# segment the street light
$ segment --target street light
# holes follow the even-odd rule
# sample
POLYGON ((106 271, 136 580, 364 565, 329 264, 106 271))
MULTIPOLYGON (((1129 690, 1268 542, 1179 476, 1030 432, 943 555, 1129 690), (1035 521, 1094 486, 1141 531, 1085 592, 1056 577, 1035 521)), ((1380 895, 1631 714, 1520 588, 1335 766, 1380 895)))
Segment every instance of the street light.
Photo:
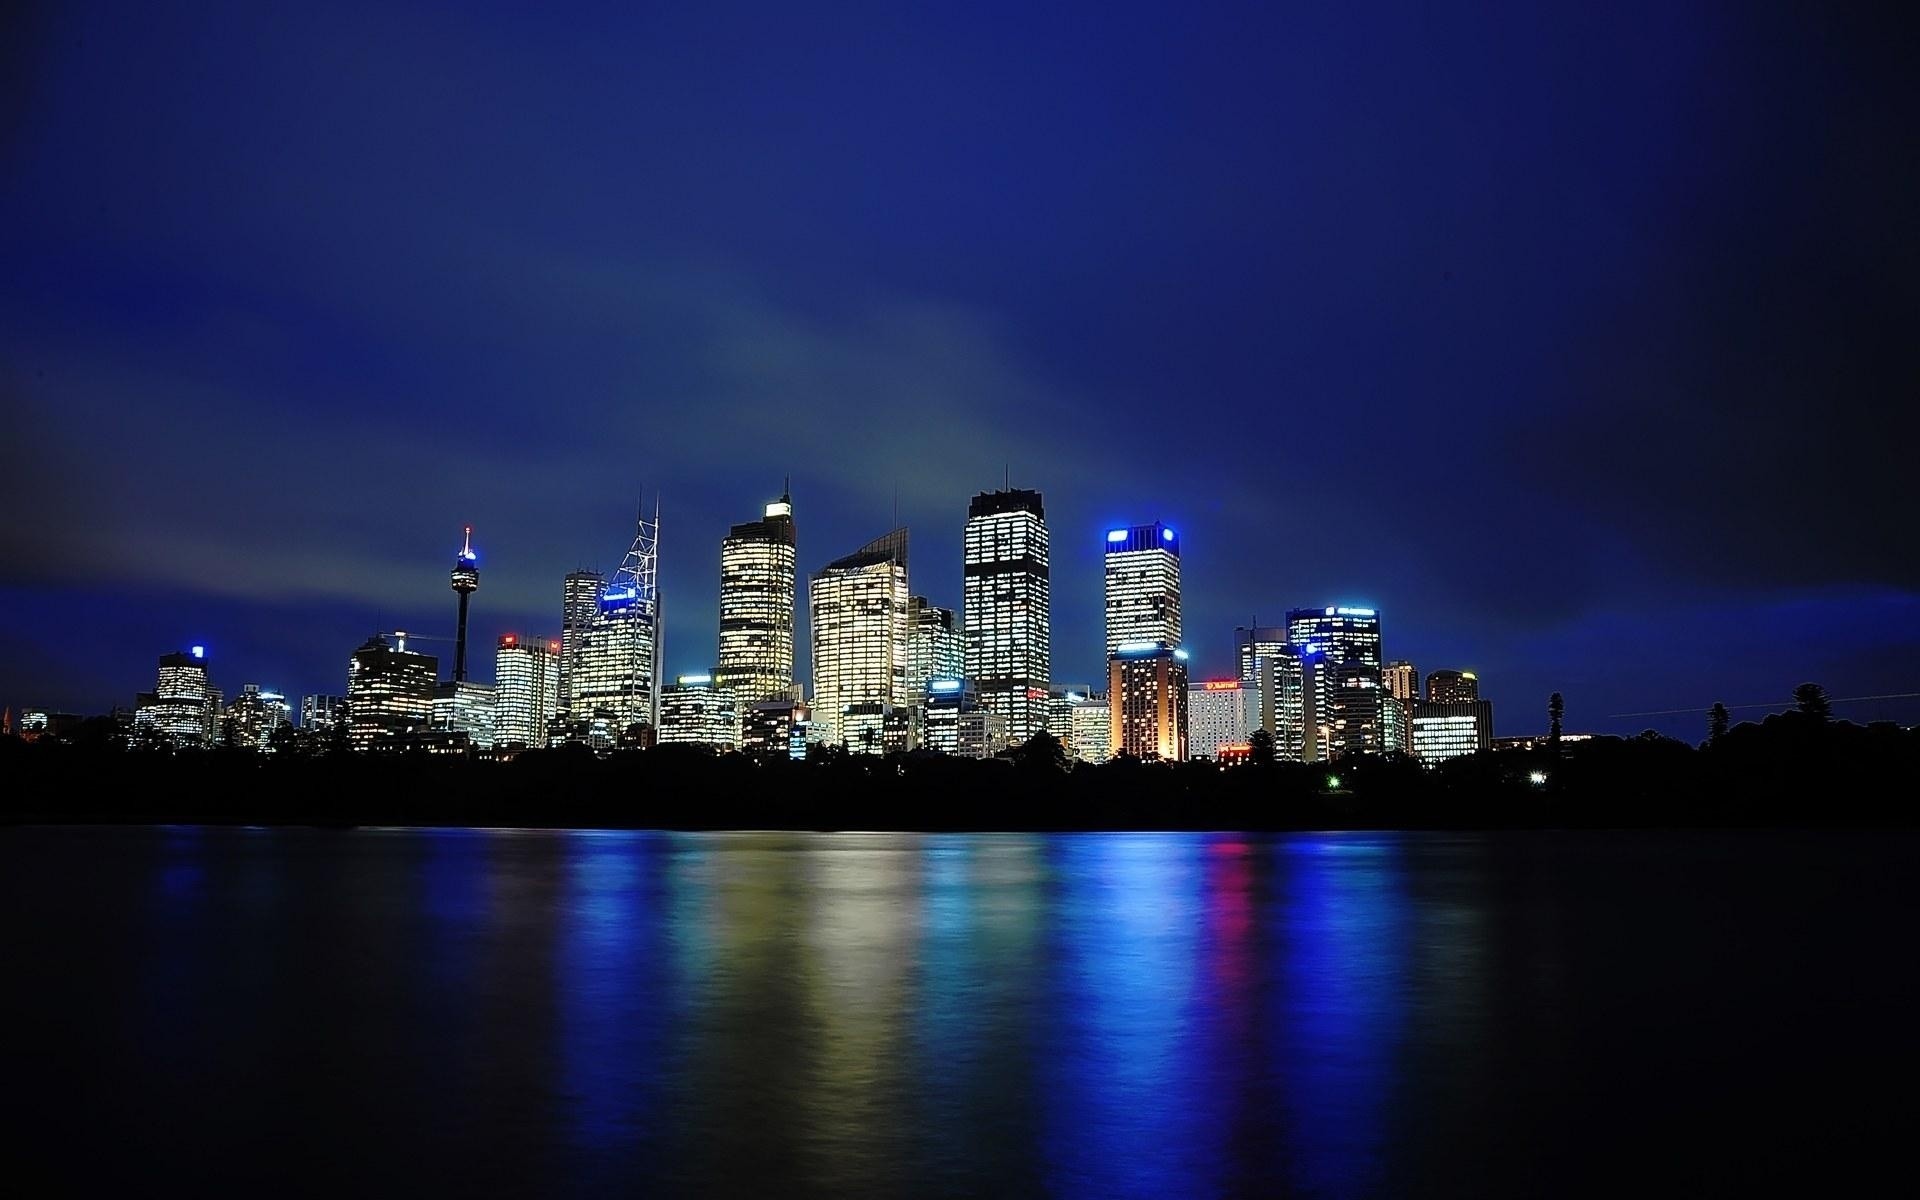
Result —
POLYGON ((1534 786, 1544 786, 1549 778, 1546 771, 1536 770, 1530 773, 1529 780, 1534 786))

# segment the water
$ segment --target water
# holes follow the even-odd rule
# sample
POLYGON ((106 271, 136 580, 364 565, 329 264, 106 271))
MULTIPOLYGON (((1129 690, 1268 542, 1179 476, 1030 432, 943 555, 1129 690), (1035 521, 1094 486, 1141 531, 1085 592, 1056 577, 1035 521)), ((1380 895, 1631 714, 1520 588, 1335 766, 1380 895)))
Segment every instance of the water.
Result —
POLYGON ((1698 1194, 1801 1183, 1835 1189, 1867 1177, 1911 1134, 1920 839, 1890 834, 1678 834, 973 836, 230 830, 0 829, 7 1012, 4 1113, 14 1171, 54 1170, 62 1191, 717 1195, 1435 1195, 1698 1194))

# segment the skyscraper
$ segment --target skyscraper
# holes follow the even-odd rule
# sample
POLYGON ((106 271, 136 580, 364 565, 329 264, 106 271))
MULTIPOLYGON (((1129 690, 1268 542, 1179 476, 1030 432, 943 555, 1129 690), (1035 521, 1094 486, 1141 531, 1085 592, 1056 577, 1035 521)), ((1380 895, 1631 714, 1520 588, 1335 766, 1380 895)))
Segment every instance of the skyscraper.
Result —
POLYGON ((172 745, 186 747, 206 747, 216 742, 219 725, 219 693, 209 683, 203 646, 196 645, 188 651, 170 653, 159 657, 155 691, 140 697, 135 709, 134 735, 157 737, 172 745))
POLYGON ((607 583, 600 573, 582 569, 569 573, 564 579, 561 647, 558 674, 558 704, 562 715, 570 712, 573 676, 577 673, 586 642, 587 634, 598 614, 600 597, 607 583))
POLYGON ((1124 753, 1147 760, 1184 761, 1188 756, 1188 682, 1185 651, 1150 644, 1144 641, 1121 644, 1109 660, 1110 743, 1113 754, 1124 753))
POLYGON ((471 525, 464 529, 464 541, 451 573, 450 586, 459 596, 455 658, 453 679, 456 684, 467 680, 466 651, 470 595, 479 587, 479 573, 477 569, 477 556, 471 546, 471 525))
POLYGON ((1402 749, 1401 732, 1405 721, 1398 716, 1399 702, 1386 691, 1377 668, 1356 657, 1329 668, 1331 744, 1335 754, 1362 752, 1378 754, 1394 752, 1402 749), (1387 712, 1390 706, 1397 712, 1387 712))
POLYGON ((659 520, 657 505, 653 520, 638 517, 636 534, 625 559, 599 597, 597 612, 587 632, 577 668, 571 679, 570 719, 591 722, 596 743, 625 736, 641 727, 657 727, 659 603, 657 581, 659 520))
POLYGON ((1181 645, 1180 572, 1180 548, 1177 533, 1159 522, 1149 525, 1110 530, 1106 535, 1104 572, 1106 651, 1110 657, 1126 643, 1142 643, 1170 649, 1181 645))
POLYGON ((1241 682, 1251 688, 1258 688, 1256 664, 1258 659, 1275 657, 1284 652, 1288 642, 1287 630, 1283 627, 1261 627, 1256 625, 1249 627, 1238 627, 1235 631, 1236 654, 1241 682))
POLYGON ((1420 675, 1412 663, 1402 660, 1385 663, 1381 671, 1382 682, 1391 695, 1405 703, 1419 699, 1421 682, 1420 675))
POLYGON ((853 750, 878 752, 884 709, 912 702, 908 686, 908 532, 900 527, 811 575, 809 593, 812 641, 813 714, 826 742, 845 742, 853 750), (856 742, 847 736, 850 717, 863 733, 870 728, 876 736, 856 742))
POLYGON ((468 680, 453 680, 437 684, 434 691, 430 728, 441 733, 461 736, 435 739, 434 749, 442 751, 456 751, 463 748, 492 749, 496 715, 493 686, 468 680))
POLYGON ((432 716, 438 664, 436 657, 406 650, 403 634, 396 634, 397 644, 376 633, 350 656, 346 694, 349 745, 357 751, 369 750, 428 727, 432 716))
POLYGON ((1477 676, 1472 672, 1449 670, 1441 670, 1430 673, 1427 683, 1427 699, 1435 703, 1470 702, 1479 699, 1477 676))
POLYGON ((1325 655, 1325 669, 1319 673, 1318 704, 1329 734, 1326 752, 1329 758, 1350 750, 1382 751, 1378 743, 1379 705, 1370 703, 1358 693, 1381 690, 1382 651, 1380 621, 1375 609, 1345 606, 1329 606, 1324 608, 1291 610, 1287 615, 1288 641, 1306 651, 1317 651, 1325 655), (1358 682, 1364 676, 1371 676, 1371 685, 1358 682), (1342 674, 1350 664, 1357 670, 1342 674))
POLYGON ((981 706, 1004 717, 1008 739, 1017 744, 1046 729, 1051 670, 1049 541, 1041 493, 1031 490, 1011 489, 980 493, 972 499, 963 535, 963 593, 965 636, 964 674, 978 686, 981 706))
POLYGON ((1075 757, 1083 761, 1095 763, 1105 762, 1110 756, 1111 736, 1110 707, 1105 698, 1089 698, 1074 702, 1071 719, 1071 733, 1072 751, 1075 757))
POLYGON ((1330 665, 1335 666, 1354 661, 1365 663, 1377 672, 1382 666, 1380 621, 1376 610, 1369 608, 1327 606, 1323 608, 1290 610, 1287 617, 1288 641, 1297 646, 1317 649, 1324 652, 1330 665))
POLYGON ((494 744, 508 751, 545 748, 558 713, 561 643, 507 633, 500 637, 496 647, 494 744))
POLYGON ((912 703, 918 704, 924 701, 929 681, 938 678, 955 678, 964 674, 966 648, 963 627, 952 610, 932 605, 925 597, 914 596, 909 599, 908 689, 912 703))
POLYGON ((780 499, 765 506, 762 520, 733 525, 721 546, 718 651, 713 676, 715 686, 730 691, 740 703, 751 704, 783 694, 792 686, 794 670, 794 630, 797 586, 796 559, 797 536, 789 490, 780 499))
POLYGON ((1255 686, 1258 696, 1257 727, 1266 729, 1272 737, 1277 760, 1287 762, 1320 762, 1327 756, 1328 736, 1324 652, 1282 644, 1255 658, 1255 686))
POLYGON ((1207 680, 1189 689, 1189 749, 1193 755, 1219 758, 1221 746, 1238 746, 1248 742, 1252 729, 1258 727, 1259 706, 1256 689, 1243 685, 1238 679, 1207 680))

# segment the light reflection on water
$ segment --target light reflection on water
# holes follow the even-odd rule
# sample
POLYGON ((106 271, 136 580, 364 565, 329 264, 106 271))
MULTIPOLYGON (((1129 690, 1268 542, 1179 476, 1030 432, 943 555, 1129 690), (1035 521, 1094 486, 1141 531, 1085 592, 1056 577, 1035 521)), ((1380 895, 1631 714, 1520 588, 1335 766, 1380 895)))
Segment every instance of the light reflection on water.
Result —
MULTIPOLYGON (((477 1191, 1131 1196, 1537 1192, 1549 1154, 1572 1154, 1581 1125, 1638 1104, 1659 1112, 1621 1056, 1737 1063, 1778 1021, 1672 1004, 1684 1044, 1613 1040, 1609 1031, 1651 985, 1615 977, 1634 954, 1667 979, 1709 938, 1738 946, 1730 924, 1766 910, 1773 843, 1746 876, 1719 850, 1689 862, 1666 845, 1387 835, 855 835, 372 831, 344 834, 171 829, 44 832, 33 854, 10 857, 14 879, 84 879, 89 900, 14 929, 24 965, 50 981, 46 1023, 88 1030, 86 1047, 21 1067, 86 1127, 130 1147, 128 1161, 189 1181, 217 1160, 223 1182, 270 1186, 297 1160, 315 1187, 379 1177, 393 1187, 477 1191), (1655 903, 1609 909, 1582 899, 1625 874, 1655 903), (1743 889, 1741 905, 1703 907, 1684 898, 1743 889), (1721 871, 1714 891, 1700 888, 1696 870, 1721 871)), ((1778 980, 1770 955, 1717 962, 1714 979, 1778 980)), ((1881 896, 1909 875, 1897 853, 1882 863, 1881 896)), ((1653 1118, 1629 1134, 1671 1152, 1653 1118)), ((1796 947, 1809 973, 1835 941, 1796 947)), ((1742 1082, 1715 1101, 1738 1109, 1742 1082)))

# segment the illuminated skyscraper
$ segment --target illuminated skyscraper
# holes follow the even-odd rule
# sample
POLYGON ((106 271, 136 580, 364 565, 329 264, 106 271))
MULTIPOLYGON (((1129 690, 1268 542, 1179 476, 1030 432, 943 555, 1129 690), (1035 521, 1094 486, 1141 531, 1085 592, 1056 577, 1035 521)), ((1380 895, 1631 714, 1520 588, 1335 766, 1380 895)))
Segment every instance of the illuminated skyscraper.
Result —
POLYGON ((436 657, 406 650, 403 634, 396 634, 397 645, 377 633, 350 656, 347 684, 348 737, 351 748, 361 751, 373 749, 410 733, 426 729, 431 721, 438 666, 436 657))
POLYGON ((195 645, 190 651, 170 653, 159 657, 155 691, 140 697, 135 709, 134 736, 155 736, 176 747, 204 747, 213 745, 218 738, 220 693, 209 684, 204 647, 195 645))
POLYGON ((1105 536, 1105 609, 1106 653, 1111 657, 1122 645, 1143 643, 1170 649, 1181 645, 1180 548, 1177 532, 1157 522, 1151 525, 1110 530, 1105 536))
POLYGON ((1288 641, 1296 646, 1313 648, 1324 652, 1330 665, 1337 666, 1350 662, 1363 662, 1378 672, 1382 665, 1380 621, 1376 610, 1368 608, 1330 606, 1323 608, 1291 610, 1287 618, 1288 641))
POLYGON ((638 518, 635 537, 622 565, 599 596, 597 612, 588 630, 577 667, 570 680, 570 720, 591 722, 595 743, 627 736, 640 727, 657 728, 658 670, 659 598, 657 580, 659 520, 657 502, 654 519, 638 518))
POLYGON ((1283 627, 1261 627, 1256 625, 1251 627, 1239 627, 1234 630, 1240 681, 1249 688, 1258 688, 1256 660, 1263 657, 1272 658, 1284 653, 1288 643, 1287 630, 1283 627))
POLYGON ((508 751, 545 748, 558 713, 561 643, 509 633, 499 637, 496 650, 494 744, 508 751))
POLYGON ((885 709, 912 702, 908 684, 908 532, 901 527, 811 575, 809 591, 812 642, 813 714, 824 740, 864 752, 879 752, 885 709), (862 735, 857 741, 849 735, 850 721, 862 735), (864 735, 870 727, 874 735, 870 741, 864 735))
POLYGON ((1400 660, 1386 663, 1381 670, 1382 681, 1388 692, 1397 699, 1409 703, 1419 698, 1421 682, 1419 674, 1411 662, 1400 660))
POLYGON ((234 745, 239 748, 267 751, 272 749, 271 740, 275 731, 290 726, 291 710, 283 695, 255 683, 244 684, 241 692, 227 708, 223 722, 232 732, 234 745))
POLYGON ((330 732, 338 722, 345 718, 345 697, 336 695, 313 694, 302 697, 299 720, 301 728, 319 733, 330 732))
POLYGON ((675 683, 662 689, 658 743, 698 745, 717 750, 734 750, 741 744, 740 710, 732 694, 719 686, 712 674, 678 675, 675 683))
POLYGON ((1477 676, 1473 672, 1449 670, 1441 670, 1430 673, 1427 683, 1427 700, 1437 703, 1471 702, 1479 699, 1477 676))
POLYGON ((1266 729, 1272 737, 1277 761, 1287 762, 1314 762, 1326 759, 1329 731, 1325 702, 1326 688, 1324 681, 1326 658, 1324 653, 1283 644, 1277 647, 1269 647, 1255 659, 1255 685, 1258 699, 1257 727, 1266 729))
POLYGON ((972 499, 963 535, 963 591, 965 634, 964 674, 978 687, 982 707, 1005 718, 1008 739, 1019 744, 1046 729, 1051 671, 1049 538, 1041 493, 1031 490, 1011 489, 980 493, 972 499))
POLYGON ((1192 755, 1219 758, 1221 746, 1241 746, 1248 742, 1252 730, 1258 726, 1259 708, 1256 689, 1243 685, 1238 679, 1207 680, 1189 689, 1189 748, 1192 755))
POLYGON ((1432 765, 1447 759, 1488 749, 1494 744, 1491 701, 1471 699, 1466 700, 1418 702, 1413 709, 1411 740, 1415 756, 1425 765, 1432 765))
POLYGON ((1375 609, 1344 606, 1329 606, 1324 608, 1291 610, 1286 618, 1290 642, 1304 650, 1317 651, 1325 655, 1325 669, 1319 673, 1318 703, 1330 735, 1326 748, 1329 758, 1350 750, 1382 752, 1378 740, 1378 704, 1369 707, 1362 692, 1381 690, 1382 649, 1380 620, 1375 609), (1371 685, 1359 681, 1370 673, 1371 685))
POLYGON ((474 749, 492 749, 496 716, 493 686, 466 680, 454 680, 436 684, 432 705, 433 713, 429 728, 443 733, 463 735, 464 740, 443 738, 436 741, 435 748, 443 751, 456 750, 462 747, 474 749))
POLYGON ((924 597, 914 596, 909 601, 908 690, 916 704, 925 698, 929 681, 936 678, 954 678, 963 675, 965 668, 965 633, 953 610, 934 606, 924 597))
POLYGON ((1109 660, 1110 745, 1114 754, 1125 753, 1147 760, 1184 761, 1188 756, 1188 682, 1185 651, 1143 642, 1122 643, 1109 660))
POLYGON ((471 545, 471 525, 464 529, 464 542, 451 573, 450 586, 459 596, 455 658, 453 680, 457 683, 467 680, 466 651, 469 603, 472 594, 479 587, 479 573, 477 569, 477 556, 471 545))
POLYGON ((570 711, 572 679, 577 670, 585 647, 587 634, 598 614, 600 597, 606 586, 606 581, 600 573, 583 569, 569 573, 563 580, 563 605, 561 646, 558 673, 559 686, 557 696, 560 713, 564 716, 570 711))
POLYGON ((1109 758, 1112 735, 1109 704, 1106 699, 1090 698, 1074 702, 1071 719, 1072 754, 1080 760, 1093 763, 1105 762, 1109 758))
POLYGON ((715 686, 729 691, 742 703, 751 704, 784 694, 793 684, 796 593, 796 531, 789 492, 784 492, 780 500, 767 504, 761 521, 733 525, 721 546, 718 652, 713 678, 715 686))

